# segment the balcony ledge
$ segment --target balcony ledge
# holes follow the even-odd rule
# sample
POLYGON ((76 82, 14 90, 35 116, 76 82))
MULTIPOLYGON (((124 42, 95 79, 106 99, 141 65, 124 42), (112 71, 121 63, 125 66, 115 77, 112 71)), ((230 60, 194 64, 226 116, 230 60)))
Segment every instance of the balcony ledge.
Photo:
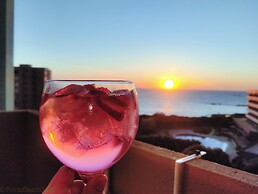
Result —
MULTIPOLYGON (((47 148, 41 136, 38 119, 38 112, 30 110, 21 110, 23 111, 4 112, 0 112, 0 152, 2 160, 0 160, 0 173, 5 176, 0 176, 0 188, 20 188, 37 189, 41 191, 44 189, 58 169, 62 165, 50 152, 47 148)), ((116 164, 109 170, 109 188, 107 193, 116 194, 164 194, 173 193, 175 164, 175 160, 184 157, 185 155, 162 148, 138 141, 135 141, 127 154, 116 164)), ((215 163, 200 159, 187 162, 184 166, 183 181, 183 194, 205 194, 209 193, 228 194, 232 193, 237 194, 247 193, 250 194, 256 194, 258 190, 258 176, 246 172, 220 165, 215 163)))
MULTIPOLYGON (((110 174, 112 178, 110 185, 110 189, 112 190, 112 194, 132 194, 130 193, 139 194, 143 193, 164 194, 173 193, 174 176, 175 166, 175 160, 186 156, 185 155, 162 148, 138 141, 135 141, 132 147, 125 157, 110 170, 110 174)), ((246 172, 231 168, 201 159, 195 159, 197 160, 190 161, 185 164, 183 178, 183 194, 205 194, 210 193, 227 194, 231 193, 238 194, 246 193, 251 194, 257 193, 258 189, 258 176, 246 172)))

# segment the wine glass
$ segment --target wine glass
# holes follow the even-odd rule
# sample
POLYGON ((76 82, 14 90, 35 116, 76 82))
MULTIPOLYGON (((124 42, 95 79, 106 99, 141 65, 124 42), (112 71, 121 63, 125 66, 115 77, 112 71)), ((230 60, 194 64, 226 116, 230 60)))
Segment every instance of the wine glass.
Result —
POLYGON ((50 80, 45 83, 39 114, 40 120, 40 126, 43 138, 50 151, 65 165, 77 171, 84 181, 96 174, 102 173, 116 162, 121 159, 124 154, 128 151, 136 135, 138 129, 139 119, 137 93, 133 82, 120 80, 50 80))

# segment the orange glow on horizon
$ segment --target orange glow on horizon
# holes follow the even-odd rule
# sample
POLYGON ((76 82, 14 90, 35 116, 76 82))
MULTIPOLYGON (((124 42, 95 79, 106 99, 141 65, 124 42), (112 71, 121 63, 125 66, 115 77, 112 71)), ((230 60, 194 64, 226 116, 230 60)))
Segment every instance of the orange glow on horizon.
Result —
POLYGON ((245 87, 240 84, 244 84, 240 82, 238 86, 232 86, 237 82, 232 83, 230 82, 226 83, 221 81, 213 80, 209 79, 205 77, 198 77, 198 78, 186 75, 182 75, 172 76, 160 76, 155 75, 153 76, 138 78, 134 79, 135 84, 136 88, 157 89, 169 91, 180 90, 225 90, 246 91, 247 89, 243 88, 245 87), (173 80, 174 84, 173 88, 171 89, 166 89, 164 85, 162 84, 169 79, 173 80))
POLYGON ((136 87, 139 88, 144 88, 168 90, 173 90, 178 89, 179 85, 178 83, 179 83, 178 79, 174 78, 175 77, 171 78, 171 76, 157 76, 153 77, 149 77, 149 79, 139 79, 135 80, 136 87))

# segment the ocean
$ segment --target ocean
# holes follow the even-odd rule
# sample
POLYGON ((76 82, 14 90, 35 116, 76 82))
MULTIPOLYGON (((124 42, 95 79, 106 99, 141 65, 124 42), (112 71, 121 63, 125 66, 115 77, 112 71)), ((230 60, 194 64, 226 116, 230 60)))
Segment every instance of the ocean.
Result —
POLYGON ((166 115, 173 115, 193 117, 210 116, 214 114, 247 114, 247 92, 237 91, 201 91, 179 90, 174 90, 166 91, 168 90, 150 89, 137 89, 139 106, 139 111, 140 115, 146 114, 148 115, 152 115, 156 113, 163 113, 166 115))

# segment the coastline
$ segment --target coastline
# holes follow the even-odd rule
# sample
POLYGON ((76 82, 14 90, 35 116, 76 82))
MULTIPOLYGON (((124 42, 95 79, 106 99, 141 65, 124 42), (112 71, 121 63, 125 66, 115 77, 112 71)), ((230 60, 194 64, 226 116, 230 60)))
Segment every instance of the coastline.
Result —
POLYGON ((141 115, 139 129, 136 139, 179 152, 187 154, 191 154, 195 152, 196 149, 200 149, 204 150, 208 153, 205 159, 224 165, 243 170, 256 174, 258 173, 257 168, 258 168, 258 164, 250 163, 249 156, 243 152, 245 148, 257 142, 250 141, 250 139, 240 127, 234 121, 235 118, 244 118, 245 114, 221 115, 213 115, 210 117, 185 117, 173 115, 167 116, 161 113, 157 113, 153 115, 141 115), (224 148, 226 146, 225 150, 218 148, 212 148, 202 145, 202 139, 209 138, 208 141, 222 141, 216 144, 218 145, 223 144, 224 148), (183 135, 184 139, 177 138, 183 135), (192 138, 197 136, 198 138, 192 138), (195 140, 199 138, 199 140, 195 140))

